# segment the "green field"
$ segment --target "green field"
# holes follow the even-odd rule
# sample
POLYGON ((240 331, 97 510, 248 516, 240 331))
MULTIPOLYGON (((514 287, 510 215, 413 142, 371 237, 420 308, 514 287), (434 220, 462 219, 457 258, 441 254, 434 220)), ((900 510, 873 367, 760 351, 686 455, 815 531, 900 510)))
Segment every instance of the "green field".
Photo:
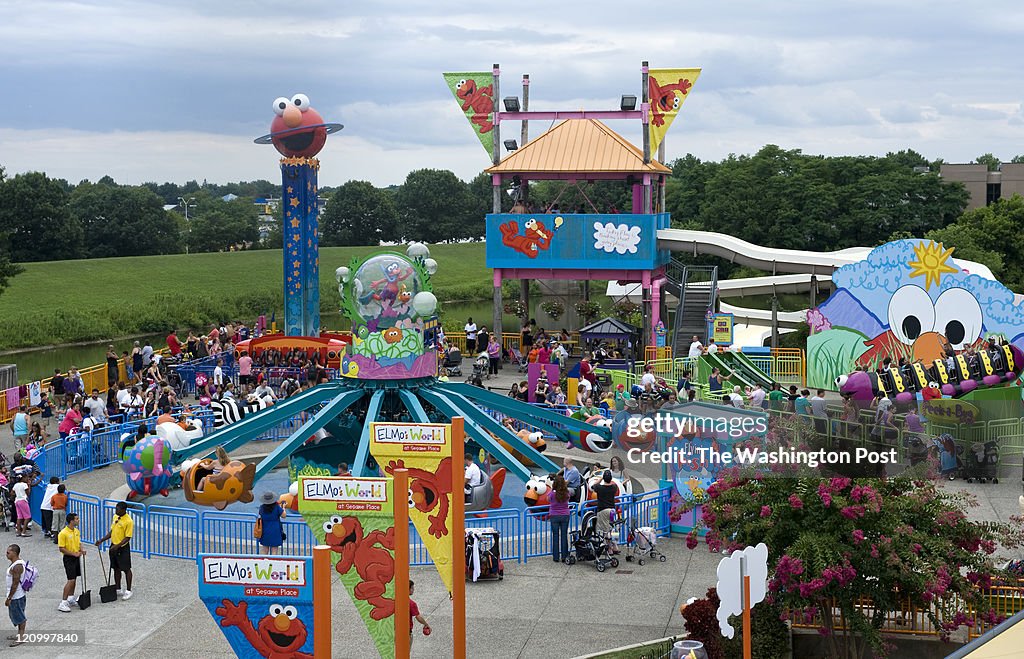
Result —
MULTIPOLYGON (((23 264, 25 269, 0 296, 0 350, 103 339, 120 336, 163 332, 170 328, 206 328, 211 322, 238 319, 250 322, 259 314, 276 312, 279 325, 283 318, 281 250, 260 250, 243 252, 116 258, 23 264)), ((440 265, 431 282, 440 301, 492 299, 491 271, 484 266, 484 243, 431 246, 431 255, 440 265)), ((334 272, 337 267, 350 264, 350 259, 386 249, 365 247, 327 247, 320 250, 322 312, 337 312, 339 302, 334 272)))

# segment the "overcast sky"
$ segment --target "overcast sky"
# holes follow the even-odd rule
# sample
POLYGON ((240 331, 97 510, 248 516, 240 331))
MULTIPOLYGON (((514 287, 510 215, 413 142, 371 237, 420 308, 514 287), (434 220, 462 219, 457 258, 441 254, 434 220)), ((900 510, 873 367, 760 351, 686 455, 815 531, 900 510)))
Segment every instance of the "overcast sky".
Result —
MULTIPOLYGON (((449 168, 468 180, 490 162, 440 76, 443 71, 488 70, 493 62, 502 65, 502 96, 518 92, 521 73, 531 74, 531 109, 616 108, 621 93, 639 93, 641 59, 656 67, 703 67, 703 72, 666 140, 668 161, 690 152, 706 160, 755 151, 767 142, 824 154, 880 154, 905 148, 958 163, 990 151, 1006 160, 1024 150, 1024 2, 1005 0, 976 3, 914 0, 650 2, 520 2, 506 3, 430 1, 298 2, 179 0, 157 3, 116 0, 69 2, 0 0, 0 163, 11 173, 38 170, 76 182, 109 174, 119 182, 277 179, 276 151, 251 140, 269 131, 272 99, 304 92, 326 120, 345 124, 321 153, 321 183, 332 186, 357 177, 381 185, 400 183, 411 168, 449 168)), ((637 143, 640 125, 616 121, 612 126, 637 143)), ((534 135, 548 127, 538 122, 531 127, 534 135)))

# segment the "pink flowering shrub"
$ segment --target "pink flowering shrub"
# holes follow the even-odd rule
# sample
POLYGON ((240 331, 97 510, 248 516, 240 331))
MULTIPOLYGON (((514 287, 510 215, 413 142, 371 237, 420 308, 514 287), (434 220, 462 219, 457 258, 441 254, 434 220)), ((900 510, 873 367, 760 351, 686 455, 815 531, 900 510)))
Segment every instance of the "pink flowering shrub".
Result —
MULTIPOLYGON (((932 480, 910 478, 870 479, 793 477, 789 478, 755 477, 736 468, 723 470, 703 505, 701 520, 707 531, 705 542, 710 551, 732 550, 763 542, 769 547, 769 600, 782 608, 784 618, 818 627, 833 658, 853 659, 869 649, 878 657, 889 651, 880 631, 887 615, 901 612, 906 602, 929 613, 932 623, 944 636, 973 621, 965 610, 987 611, 983 589, 1010 576, 994 568, 996 548, 1013 549, 1024 543, 1024 521, 1013 517, 1008 523, 972 522, 964 512, 973 503, 966 493, 938 489, 932 480), (855 602, 868 598, 880 613, 869 617, 855 602)), ((685 540, 692 549, 700 543, 696 529, 685 540)), ((998 619, 994 612, 986 612, 982 620, 989 623, 998 619)))

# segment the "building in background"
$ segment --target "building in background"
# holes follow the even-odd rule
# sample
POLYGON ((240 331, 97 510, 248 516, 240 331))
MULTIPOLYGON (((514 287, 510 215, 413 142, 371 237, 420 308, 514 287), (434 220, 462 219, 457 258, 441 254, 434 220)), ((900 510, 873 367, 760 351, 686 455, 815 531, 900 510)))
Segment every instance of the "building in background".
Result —
POLYGON ((998 171, 989 171, 986 164, 942 164, 940 174, 944 180, 962 182, 970 195, 968 210, 990 205, 1001 199, 1008 199, 1015 194, 1024 195, 1024 163, 1002 163, 998 171))

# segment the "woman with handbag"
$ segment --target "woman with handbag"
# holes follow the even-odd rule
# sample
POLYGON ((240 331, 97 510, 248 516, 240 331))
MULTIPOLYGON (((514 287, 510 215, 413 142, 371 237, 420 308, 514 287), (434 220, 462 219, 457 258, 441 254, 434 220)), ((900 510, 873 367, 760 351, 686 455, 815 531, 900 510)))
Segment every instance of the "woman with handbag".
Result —
POLYGON ((286 515, 286 510, 279 504, 277 495, 269 491, 264 491, 260 497, 261 504, 254 530, 254 536, 258 541, 260 548, 259 553, 265 555, 280 554, 283 543, 286 538, 282 521, 286 515))

